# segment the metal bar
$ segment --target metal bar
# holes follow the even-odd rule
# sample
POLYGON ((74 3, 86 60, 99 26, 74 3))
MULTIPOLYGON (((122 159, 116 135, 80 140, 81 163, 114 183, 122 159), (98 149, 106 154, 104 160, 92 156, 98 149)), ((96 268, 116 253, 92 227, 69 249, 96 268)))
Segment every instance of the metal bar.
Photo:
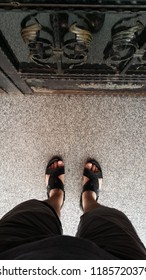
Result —
POLYGON ((9 93, 20 93, 18 94, 22 93, 20 91, 10 80, 2 71, 1 69, 0 71, 0 88, 4 91, 2 92, 9 93))
POLYGON ((65 77, 61 78, 57 77, 52 79, 44 79, 43 77, 39 79, 38 79, 35 77, 28 77, 27 80, 28 84, 35 86, 47 85, 48 84, 51 89, 51 85, 52 86, 56 88, 60 87, 60 84, 64 83, 63 86, 63 88, 70 84, 74 87, 78 85, 77 84, 81 83, 89 86, 94 87, 94 84, 98 84, 110 82, 112 83, 127 84, 133 82, 131 83, 138 84, 145 83, 146 85, 146 75, 128 75, 128 77, 122 76, 118 76, 116 77, 112 75, 104 76, 101 75, 101 76, 95 78, 91 77, 93 78, 89 80, 87 80, 85 76, 83 80, 79 77, 75 79, 73 79, 70 77, 65 77), (57 84, 56 82, 57 80, 57 84))
POLYGON ((17 72, 17 71, 14 67, 12 63, 10 62, 5 54, 1 48, 0 49, 0 66, 4 73, 6 73, 8 77, 11 81, 21 92, 21 93, 25 94, 30 93, 28 94, 32 93, 31 89, 29 87, 25 82, 25 81, 22 80, 20 76, 17 72))
POLYGON ((35 95, 47 95, 51 94, 52 95, 57 94, 78 95, 86 95, 109 96, 123 96, 142 97, 146 97, 146 93, 145 89, 136 90, 126 89, 121 89, 117 91, 118 90, 105 89, 101 89, 94 91, 96 90, 86 90, 78 89, 74 90, 68 89, 58 90, 60 91, 53 89, 43 89, 32 87, 35 95))
POLYGON ((32 8, 65 8, 69 9, 76 8, 84 8, 101 9, 113 9, 111 10, 120 9, 120 10, 122 9, 126 10, 126 9, 130 10, 137 9, 144 10, 146 9, 146 5, 145 4, 141 5, 137 4, 139 5, 132 4, 132 5, 116 5, 108 4, 110 5, 92 4, 40 4, 25 4, 14 2, 15 3, 11 2, 13 3, 0 3, 0 8, 3 7, 1 8, 11 7, 16 9, 27 8, 25 7, 32 8))
MULTIPOLYGON (((93 79, 95 80, 104 79, 111 79, 116 80, 123 79, 123 77, 121 74, 117 74, 105 73, 93 73, 85 75, 85 73, 82 74, 78 73, 73 74, 71 73, 64 73, 64 75, 59 75, 43 73, 32 73, 34 72, 28 73, 25 72, 21 73, 21 77, 26 79, 29 78, 35 78, 47 80, 50 79, 50 80, 57 79, 66 79, 77 80, 77 79, 89 81, 93 79)), ((145 79, 146 81, 146 69, 144 73, 144 71, 141 72, 140 70, 139 72, 135 74, 135 72, 128 74, 127 73, 124 77, 125 81, 126 79, 128 80, 132 78, 133 76, 136 82, 136 79, 140 80, 145 79)))

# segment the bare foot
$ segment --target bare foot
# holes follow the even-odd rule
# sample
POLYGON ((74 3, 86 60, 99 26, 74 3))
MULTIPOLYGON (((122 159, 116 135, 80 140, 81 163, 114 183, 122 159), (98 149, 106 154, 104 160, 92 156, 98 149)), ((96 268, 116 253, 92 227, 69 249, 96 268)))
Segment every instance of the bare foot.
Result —
MULTIPOLYGON (((93 200, 93 202, 95 201, 96 203, 96 193, 92 191, 85 191, 84 193, 83 191, 82 198, 82 205, 84 210, 87 209, 88 209, 88 205, 90 202, 90 205, 93 200)), ((86 163, 85 166, 87 168, 90 170, 91 170, 96 173, 97 172, 101 171, 96 167, 97 166, 91 163, 86 163)), ((90 179, 88 177, 84 176, 83 177, 83 185, 87 183, 90 179)), ((99 190, 101 190, 102 182, 102 178, 98 178, 99 186, 99 190)))
MULTIPOLYGON (((64 192, 60 189, 55 188, 55 189, 50 190, 49 194, 49 198, 54 198, 52 197, 56 198, 57 202, 57 206, 60 207, 62 206, 64 197, 64 192)), ((55 169, 59 167, 63 167, 64 166, 64 162, 60 160, 58 162, 57 160, 48 168, 51 169, 55 169)), ((50 175, 47 175, 46 173, 45 178, 46 186, 48 186, 48 183, 50 175)), ((58 176, 58 177, 62 182, 64 185, 64 177, 65 175, 63 174, 61 175, 58 176)))

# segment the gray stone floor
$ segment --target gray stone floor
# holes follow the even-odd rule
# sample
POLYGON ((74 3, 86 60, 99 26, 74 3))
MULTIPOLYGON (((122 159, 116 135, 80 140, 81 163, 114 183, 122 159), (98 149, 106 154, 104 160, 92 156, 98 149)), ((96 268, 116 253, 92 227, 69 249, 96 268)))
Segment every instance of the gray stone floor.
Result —
POLYGON ((65 234, 73 235, 75 234, 81 211, 79 207, 79 198, 81 190, 81 181, 83 169, 83 164, 88 156, 95 157, 101 164, 103 171, 104 180, 99 202, 108 206, 117 208, 125 212, 131 220, 144 244, 146 245, 146 175, 145 168, 146 164, 145 157, 146 148, 145 141, 146 132, 145 97, 123 97, 64 95, 24 96, 13 96, 1 96, 0 102, 1 106, 0 117, 1 122, 0 133, 0 166, 0 217, 18 203, 32 198, 45 199, 46 195, 44 176, 46 165, 51 156, 58 153, 63 156, 65 162, 66 172, 65 182, 66 184, 66 199, 61 218, 65 234))

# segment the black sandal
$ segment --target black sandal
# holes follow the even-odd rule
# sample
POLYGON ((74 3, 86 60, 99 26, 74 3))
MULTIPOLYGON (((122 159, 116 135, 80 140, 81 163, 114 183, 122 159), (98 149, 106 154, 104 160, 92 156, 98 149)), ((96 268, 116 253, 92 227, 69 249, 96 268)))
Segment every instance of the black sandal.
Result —
POLYGON ((82 200, 82 195, 85 191, 93 191, 95 192, 97 197, 96 196, 96 201, 98 200, 99 194, 99 184, 98 180, 99 178, 103 178, 102 170, 101 167, 98 162, 94 159, 90 159, 85 163, 91 163, 95 165, 99 170, 99 172, 96 172, 96 173, 92 171, 85 167, 84 169, 83 176, 85 176, 89 178, 89 181, 88 182, 84 184, 82 193, 81 192, 80 202, 80 206, 83 211, 82 200))
POLYGON ((49 178, 47 188, 47 194, 49 198, 49 194, 52 189, 60 189, 64 192, 64 196, 62 206, 63 206, 65 200, 65 196, 64 185, 60 179, 59 180, 58 176, 63 174, 65 173, 65 169, 64 166, 60 167, 58 167, 55 169, 49 168, 53 163, 57 161, 57 162, 61 160, 62 161, 63 161, 61 157, 57 156, 53 156, 55 157, 52 157, 50 161, 49 161, 46 169, 46 173, 44 174, 49 175, 50 175, 49 178))

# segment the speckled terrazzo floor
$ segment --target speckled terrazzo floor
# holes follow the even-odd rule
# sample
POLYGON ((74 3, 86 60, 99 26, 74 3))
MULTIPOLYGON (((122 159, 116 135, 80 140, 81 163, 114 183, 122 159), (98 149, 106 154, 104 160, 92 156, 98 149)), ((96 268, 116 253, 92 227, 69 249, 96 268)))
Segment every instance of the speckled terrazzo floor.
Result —
POLYGON ((146 175, 145 168, 146 164, 145 155, 146 149, 145 132, 146 116, 145 111, 146 99, 142 97, 123 97, 64 95, 28 96, 1 96, 0 103, 0 117, 1 121, 0 134, 0 194, 0 217, 17 204, 23 201, 33 198, 42 199, 46 199, 46 192, 44 178, 44 174, 47 162, 50 157, 55 154, 59 154, 63 156, 65 162, 66 172, 65 182, 66 194, 66 200, 62 211, 62 215, 61 219, 65 234, 73 235, 75 234, 81 211, 79 208, 79 198, 81 190, 81 180, 84 162, 88 156, 95 157, 101 164, 103 171, 104 180, 99 202, 111 207, 115 207, 125 212, 131 220, 144 244, 146 245, 146 175))

